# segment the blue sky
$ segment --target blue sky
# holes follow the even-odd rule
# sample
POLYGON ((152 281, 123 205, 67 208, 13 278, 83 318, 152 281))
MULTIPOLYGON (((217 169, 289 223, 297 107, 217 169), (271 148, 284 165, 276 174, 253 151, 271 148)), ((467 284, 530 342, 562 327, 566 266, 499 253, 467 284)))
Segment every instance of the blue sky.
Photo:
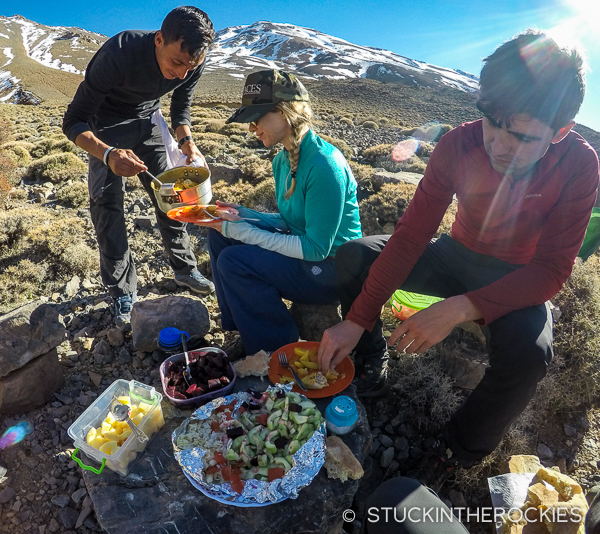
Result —
MULTIPOLYGON (((481 59, 491 53, 497 45, 529 27, 548 30, 559 40, 567 44, 575 43, 584 50, 588 64, 587 79, 588 89, 582 108, 576 120, 600 132, 600 0, 432 0, 425 2, 410 0, 387 1, 321 0, 300 0, 287 2, 283 0, 220 0, 193 3, 209 14, 217 30, 230 26, 250 24, 259 20, 290 23, 313 28, 358 44, 388 49, 407 57, 446 67, 461 69, 479 75, 481 59)), ((19 4, 6 0, 0 7, 0 15, 9 16, 19 14, 38 23, 50 25, 76 26, 110 36, 126 29, 158 29, 166 12, 186 2, 145 0, 88 2, 65 0, 60 2, 32 0, 19 4)))

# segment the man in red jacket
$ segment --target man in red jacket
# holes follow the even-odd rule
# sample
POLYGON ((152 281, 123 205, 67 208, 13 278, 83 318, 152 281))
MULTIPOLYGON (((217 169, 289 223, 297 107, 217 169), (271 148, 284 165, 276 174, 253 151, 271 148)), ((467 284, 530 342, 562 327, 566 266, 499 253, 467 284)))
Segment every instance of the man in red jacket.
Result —
POLYGON ((336 253, 336 270, 344 321, 325 332, 319 351, 320 366, 324 371, 354 350, 359 395, 374 396, 385 392, 387 356, 380 317, 381 308, 397 288, 446 299, 408 318, 391 335, 388 342, 400 351, 420 354, 445 338, 457 324, 472 320, 487 326, 490 365, 480 383, 448 422, 438 447, 447 466, 459 463, 466 467, 494 451, 510 425, 530 401, 552 358, 552 318, 545 303, 559 291, 569 276, 586 231, 598 186, 598 159, 593 149, 572 128, 585 91, 581 58, 576 52, 563 49, 541 32, 529 31, 501 45, 485 62, 480 77, 480 95, 477 105, 484 119, 462 125, 442 137, 432 154, 425 173, 412 200, 391 236, 373 236, 347 242, 336 253), (430 242, 455 194, 459 208, 450 234, 430 242))

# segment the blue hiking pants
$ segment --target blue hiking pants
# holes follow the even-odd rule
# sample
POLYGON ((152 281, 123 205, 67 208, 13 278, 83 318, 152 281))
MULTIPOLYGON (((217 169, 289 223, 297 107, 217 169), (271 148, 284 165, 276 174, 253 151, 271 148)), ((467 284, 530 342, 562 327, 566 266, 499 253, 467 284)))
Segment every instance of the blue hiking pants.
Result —
POLYGON ((331 258, 316 262, 295 259, 223 236, 220 232, 210 229, 208 235, 208 245, 215 288, 221 314, 222 329, 227 330, 238 330, 247 354, 253 354, 262 349, 271 352, 282 346, 299 340, 299 331, 282 299, 308 304, 329 304, 338 302, 335 278, 335 261, 331 258))

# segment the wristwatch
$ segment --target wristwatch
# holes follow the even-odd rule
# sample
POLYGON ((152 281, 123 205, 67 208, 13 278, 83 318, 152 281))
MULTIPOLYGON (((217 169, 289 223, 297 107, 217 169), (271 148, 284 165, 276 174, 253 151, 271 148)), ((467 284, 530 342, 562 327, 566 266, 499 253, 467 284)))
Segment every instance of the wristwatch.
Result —
POLYGON ((192 136, 186 136, 179 140, 178 144, 178 148, 181 149, 182 145, 186 142, 189 141, 193 141, 193 140, 192 136))

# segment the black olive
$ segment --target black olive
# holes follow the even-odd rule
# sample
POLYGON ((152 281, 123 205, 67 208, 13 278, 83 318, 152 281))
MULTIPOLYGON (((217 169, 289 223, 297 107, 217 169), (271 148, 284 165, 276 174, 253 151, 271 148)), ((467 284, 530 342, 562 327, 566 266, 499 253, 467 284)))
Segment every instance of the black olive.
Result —
POLYGON ((299 413, 302 411, 302 407, 298 404, 294 403, 289 403, 289 411, 299 413))
POLYGON ((243 428, 240 425, 239 427, 235 427, 227 429, 226 433, 229 438, 234 439, 244 434, 243 428))

